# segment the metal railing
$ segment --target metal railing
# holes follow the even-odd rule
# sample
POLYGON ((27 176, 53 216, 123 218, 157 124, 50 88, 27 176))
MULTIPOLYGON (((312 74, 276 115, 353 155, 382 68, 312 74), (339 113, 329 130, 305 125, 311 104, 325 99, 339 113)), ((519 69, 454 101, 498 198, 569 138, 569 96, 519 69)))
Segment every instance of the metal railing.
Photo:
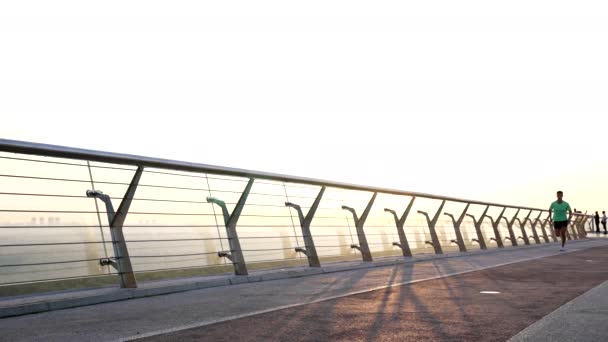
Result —
MULTIPOLYGON (((451 197, 208 165, 0 139, 0 261, 0 287, 74 279, 118 279, 122 287, 137 287, 137 278, 144 279, 222 273, 232 270, 236 275, 247 275, 249 269, 294 266, 318 267, 325 261, 361 259, 367 261, 386 256, 411 256, 418 253, 437 253, 506 247, 556 241, 546 209, 486 202, 451 197)), ((584 238, 589 215, 576 214, 568 231, 570 239, 584 238)))

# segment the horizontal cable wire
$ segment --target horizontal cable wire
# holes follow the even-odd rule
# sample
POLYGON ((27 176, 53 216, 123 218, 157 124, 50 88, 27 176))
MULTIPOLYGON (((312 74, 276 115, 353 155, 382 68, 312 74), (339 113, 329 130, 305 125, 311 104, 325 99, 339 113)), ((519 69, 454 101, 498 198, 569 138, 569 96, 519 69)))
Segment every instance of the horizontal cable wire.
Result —
POLYGON ((20 264, 16 264, 0 265, 0 267, 17 267, 30 266, 51 265, 58 264, 75 263, 82 262, 99 261, 99 259, 82 259, 80 260, 76 260, 58 261, 50 262, 36 263, 20 264))
POLYGON ((132 255, 129 257, 134 258, 154 258, 175 257, 182 257, 191 256, 210 255, 217 254, 217 252, 207 252, 203 253, 193 253, 181 254, 161 255, 132 255))
POLYGON ((45 278, 27 281, 16 282, 0 283, 1 286, 19 285, 30 284, 34 284, 43 282, 58 281, 62 280, 83 279, 94 278, 107 277, 118 276, 118 273, 113 273, 111 274, 88 275, 74 276, 70 277, 52 278, 45 278))
POLYGON ((306 262, 306 258, 295 257, 297 258, 293 258, 275 259, 259 260, 248 262, 248 264, 252 264, 270 262, 278 262, 285 261, 298 260, 303 262, 301 263, 305 263, 306 262))

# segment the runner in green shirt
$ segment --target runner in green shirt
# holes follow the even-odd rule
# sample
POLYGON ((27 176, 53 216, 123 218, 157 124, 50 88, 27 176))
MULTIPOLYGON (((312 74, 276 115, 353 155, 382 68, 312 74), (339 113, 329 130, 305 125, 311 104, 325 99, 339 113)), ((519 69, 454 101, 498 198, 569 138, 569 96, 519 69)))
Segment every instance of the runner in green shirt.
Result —
POLYGON ((553 222, 556 235, 561 237, 562 243, 560 251, 565 251, 566 233, 569 222, 569 218, 572 216, 572 212, 571 208, 567 202, 563 201, 563 192, 558 190, 557 195, 557 201, 552 202, 549 210, 553 215, 553 222))

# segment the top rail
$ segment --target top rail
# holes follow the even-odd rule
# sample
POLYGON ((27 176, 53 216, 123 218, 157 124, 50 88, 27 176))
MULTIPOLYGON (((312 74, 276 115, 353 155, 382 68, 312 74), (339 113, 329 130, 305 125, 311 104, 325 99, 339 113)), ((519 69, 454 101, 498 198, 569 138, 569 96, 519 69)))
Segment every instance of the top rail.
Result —
POLYGON ((24 154, 85 160, 115 164, 148 167, 162 169, 192 172, 200 172, 248 178, 262 179, 274 181, 322 186, 353 190, 375 192, 387 194, 411 196, 455 202, 519 209, 547 212, 547 209, 510 205, 424 193, 361 185, 325 180, 235 168, 157 158, 77 148, 6 139, 0 139, 0 151, 24 154))

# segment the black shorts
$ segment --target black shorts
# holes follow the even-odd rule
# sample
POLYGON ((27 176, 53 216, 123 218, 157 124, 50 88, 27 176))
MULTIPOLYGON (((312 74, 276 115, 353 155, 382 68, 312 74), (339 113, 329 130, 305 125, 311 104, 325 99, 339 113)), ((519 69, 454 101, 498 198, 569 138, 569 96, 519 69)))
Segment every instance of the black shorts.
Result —
POLYGON ((568 221, 554 221, 554 229, 556 229, 567 228, 568 224, 568 221))

